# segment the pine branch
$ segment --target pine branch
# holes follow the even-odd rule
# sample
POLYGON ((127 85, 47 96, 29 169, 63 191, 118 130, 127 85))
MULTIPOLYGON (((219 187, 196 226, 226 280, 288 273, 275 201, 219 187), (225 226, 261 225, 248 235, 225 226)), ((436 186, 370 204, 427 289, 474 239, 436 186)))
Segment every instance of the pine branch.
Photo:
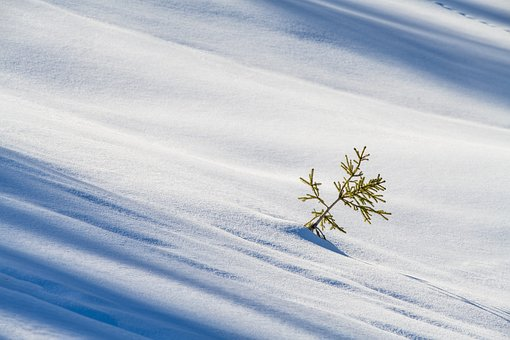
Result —
POLYGON ((303 183, 310 187, 312 193, 298 198, 303 201, 315 200, 319 202, 324 208, 318 211, 314 209, 312 212, 312 218, 304 225, 318 236, 325 239, 324 231, 326 226, 330 226, 330 230, 336 229, 342 232, 346 232, 344 228, 338 225, 330 211, 339 202, 343 202, 345 206, 349 207, 355 211, 359 211, 363 218, 364 222, 371 224, 373 215, 377 215, 386 220, 391 213, 378 209, 374 209, 375 203, 384 203, 383 194, 378 193, 387 190, 384 185, 385 181, 379 174, 374 178, 367 181, 361 169, 362 163, 368 161, 370 154, 366 153, 366 146, 360 151, 354 148, 356 159, 351 159, 345 154, 345 160, 340 165, 347 175, 342 181, 337 181, 333 183, 338 192, 338 196, 335 201, 328 205, 320 195, 319 186, 323 184, 314 180, 314 169, 311 169, 308 179, 300 178, 303 183))

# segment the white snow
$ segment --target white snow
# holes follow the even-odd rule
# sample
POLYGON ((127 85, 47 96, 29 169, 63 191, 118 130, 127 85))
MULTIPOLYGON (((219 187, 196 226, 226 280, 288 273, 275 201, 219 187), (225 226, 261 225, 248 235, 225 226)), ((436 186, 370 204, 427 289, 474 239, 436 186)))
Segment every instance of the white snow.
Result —
POLYGON ((510 4, 505 0, 379 0, 256 0, 136 1, 3 0, 0 4, 0 309, 0 337, 13 338, 305 338, 507 338, 510 333, 510 4), (340 176, 339 163, 344 155, 365 144, 372 155, 366 173, 387 178, 386 210, 393 213, 389 221, 363 225, 360 217, 341 206, 333 211, 348 233, 327 232, 329 242, 320 240, 302 227, 313 206, 296 200, 308 189, 297 180, 314 167, 328 197, 335 197, 332 182, 340 176))

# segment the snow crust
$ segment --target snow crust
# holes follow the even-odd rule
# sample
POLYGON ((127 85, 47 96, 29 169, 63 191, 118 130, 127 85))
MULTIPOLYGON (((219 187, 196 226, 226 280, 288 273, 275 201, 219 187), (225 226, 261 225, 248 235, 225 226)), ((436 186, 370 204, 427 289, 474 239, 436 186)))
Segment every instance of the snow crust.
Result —
POLYGON ((381 1, 355 0, 134 1, 3 0, 0 4, 0 329, 0 338, 290 338, 466 338, 505 339, 510 333, 510 129, 510 6, 506 0, 381 1), (301 227, 312 207, 296 200, 307 189, 297 180, 314 167, 328 197, 336 194, 326 186, 340 175, 339 163, 344 154, 365 144, 372 155, 366 174, 381 173, 388 183, 386 210, 393 212, 390 221, 364 225, 357 216, 339 206, 336 215, 349 234, 327 233, 329 242, 320 240, 301 227))

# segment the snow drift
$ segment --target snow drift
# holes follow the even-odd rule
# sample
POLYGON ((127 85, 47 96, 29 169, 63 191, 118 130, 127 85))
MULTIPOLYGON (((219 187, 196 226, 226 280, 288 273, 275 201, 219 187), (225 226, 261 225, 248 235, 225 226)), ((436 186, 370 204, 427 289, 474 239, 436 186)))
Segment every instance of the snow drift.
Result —
POLYGON ((510 333, 509 199, 510 137, 510 9, 505 1, 348 1, 110 1, 7 1, 0 3, 0 229, 0 335, 5 337, 212 338, 339 338, 421 337, 430 338, 503 338, 510 333), (357 216, 338 208, 338 220, 348 229, 348 235, 327 234, 331 243, 320 241, 301 227, 310 208, 296 199, 307 189, 296 180, 314 166, 322 183, 336 179, 342 154, 365 144, 372 155, 368 173, 379 171, 388 180, 387 209, 394 214, 389 222, 363 226, 357 216))

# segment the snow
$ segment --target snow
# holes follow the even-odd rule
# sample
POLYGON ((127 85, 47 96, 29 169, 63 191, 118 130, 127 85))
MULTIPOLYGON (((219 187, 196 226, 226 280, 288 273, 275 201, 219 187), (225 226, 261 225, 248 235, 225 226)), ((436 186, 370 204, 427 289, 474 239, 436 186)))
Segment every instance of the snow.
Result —
POLYGON ((0 330, 0 337, 13 338, 353 338, 467 338, 504 339, 510 334, 510 212, 508 208, 510 187, 510 5, 505 0, 381 1, 358 0, 192 1, 5 0, 0 3, 0 330), (372 155, 366 173, 387 178, 386 210, 393 212, 389 222, 378 220, 370 226, 341 206, 333 211, 348 233, 327 232, 328 241, 322 241, 302 227, 313 206, 296 200, 307 190, 297 179, 314 167, 328 197, 335 197, 332 183, 338 176, 342 156, 365 144, 372 155))

